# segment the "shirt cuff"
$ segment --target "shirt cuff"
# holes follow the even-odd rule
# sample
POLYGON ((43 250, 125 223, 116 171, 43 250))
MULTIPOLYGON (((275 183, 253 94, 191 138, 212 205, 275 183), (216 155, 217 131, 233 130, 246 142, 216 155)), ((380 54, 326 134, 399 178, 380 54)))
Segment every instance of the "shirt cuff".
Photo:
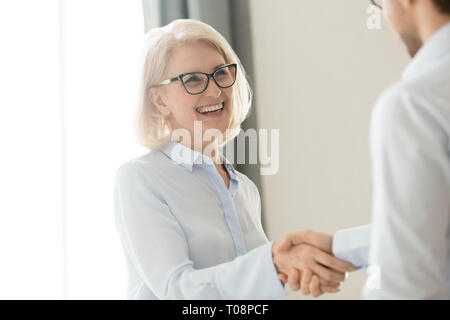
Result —
POLYGON ((284 299, 286 295, 285 290, 285 286, 284 282, 279 279, 277 271, 273 261, 272 252, 272 248, 275 241, 271 241, 262 247, 261 250, 263 253, 263 258, 269 260, 263 264, 268 269, 263 272, 267 272, 269 283, 271 284, 274 296, 274 299, 284 299), (263 247, 266 246, 266 248, 263 247))
POLYGON ((236 258, 233 262, 232 267, 222 268, 218 268, 215 273, 218 284, 221 289, 221 294, 224 299, 244 299, 257 300, 261 299, 268 300, 282 300, 286 297, 284 286, 280 280, 272 259, 272 249, 273 241, 252 249, 247 253, 236 258))
POLYGON ((356 269, 367 268, 368 266, 368 260, 370 244, 371 224, 367 225, 356 227, 339 230, 333 235, 332 250, 333 254, 339 259, 351 263, 356 269))

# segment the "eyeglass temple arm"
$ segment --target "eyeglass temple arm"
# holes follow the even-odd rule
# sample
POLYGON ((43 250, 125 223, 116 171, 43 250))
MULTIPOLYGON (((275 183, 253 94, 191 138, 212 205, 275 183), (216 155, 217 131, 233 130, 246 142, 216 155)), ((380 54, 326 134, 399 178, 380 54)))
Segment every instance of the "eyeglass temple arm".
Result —
POLYGON ((179 78, 177 77, 169 79, 163 81, 159 83, 159 85, 163 85, 168 84, 175 81, 179 80, 179 78))
POLYGON ((383 7, 375 1, 373 0, 371 0, 371 2, 372 4, 380 9, 383 7))

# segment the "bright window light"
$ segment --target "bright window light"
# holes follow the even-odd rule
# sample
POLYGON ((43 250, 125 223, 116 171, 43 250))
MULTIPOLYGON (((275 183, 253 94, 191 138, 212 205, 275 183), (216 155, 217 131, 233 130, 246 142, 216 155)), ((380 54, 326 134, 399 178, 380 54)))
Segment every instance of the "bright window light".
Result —
POLYGON ((124 299, 126 295, 126 265, 114 223, 112 194, 114 173, 120 164, 148 151, 136 144, 132 123, 136 108, 139 69, 144 33, 142 2, 117 0, 38 1, 30 0, 0 1, 0 37, 2 44, 0 55, 0 144, 1 148, 0 173, 0 299, 124 299))

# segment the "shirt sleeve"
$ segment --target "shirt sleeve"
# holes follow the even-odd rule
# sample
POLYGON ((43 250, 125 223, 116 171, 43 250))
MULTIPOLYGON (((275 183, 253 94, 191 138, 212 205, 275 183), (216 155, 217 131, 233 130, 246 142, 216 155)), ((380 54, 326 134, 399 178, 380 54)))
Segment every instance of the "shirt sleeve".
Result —
POLYGON ((375 108, 371 125, 371 145, 373 188, 373 196, 371 244, 369 259, 372 270, 363 291, 363 297, 369 299, 428 299, 447 298, 445 283, 445 272, 448 249, 447 237, 450 207, 450 196, 448 162, 446 143, 448 139, 434 116, 429 102, 406 91, 396 90, 382 98, 375 108))
POLYGON ((339 230, 333 235, 332 250, 333 254, 339 259, 350 263, 357 269, 368 268, 368 259, 370 243, 371 225, 360 226, 339 230))
POLYGON ((282 299, 285 295, 283 287, 280 283, 272 258, 272 242, 266 243, 231 261, 207 268, 195 269, 193 261, 189 257, 188 245, 183 230, 147 174, 139 168, 138 163, 131 162, 124 165, 118 169, 115 178, 114 190, 115 222, 123 247, 136 270, 142 279, 158 298, 163 299, 282 299))

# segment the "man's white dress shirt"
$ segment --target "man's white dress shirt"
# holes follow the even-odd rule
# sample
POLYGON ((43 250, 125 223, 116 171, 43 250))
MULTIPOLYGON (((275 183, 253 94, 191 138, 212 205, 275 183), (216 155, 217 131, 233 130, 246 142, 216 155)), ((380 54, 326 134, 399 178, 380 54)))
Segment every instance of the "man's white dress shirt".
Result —
POLYGON ((370 266, 370 275, 363 290, 363 297, 369 299, 450 299, 450 99, 450 23, 437 31, 422 47, 405 70, 401 81, 386 90, 378 100, 372 116, 370 139, 372 166, 373 190, 372 225, 337 231, 333 241, 333 251, 335 255, 360 267, 370 266))

